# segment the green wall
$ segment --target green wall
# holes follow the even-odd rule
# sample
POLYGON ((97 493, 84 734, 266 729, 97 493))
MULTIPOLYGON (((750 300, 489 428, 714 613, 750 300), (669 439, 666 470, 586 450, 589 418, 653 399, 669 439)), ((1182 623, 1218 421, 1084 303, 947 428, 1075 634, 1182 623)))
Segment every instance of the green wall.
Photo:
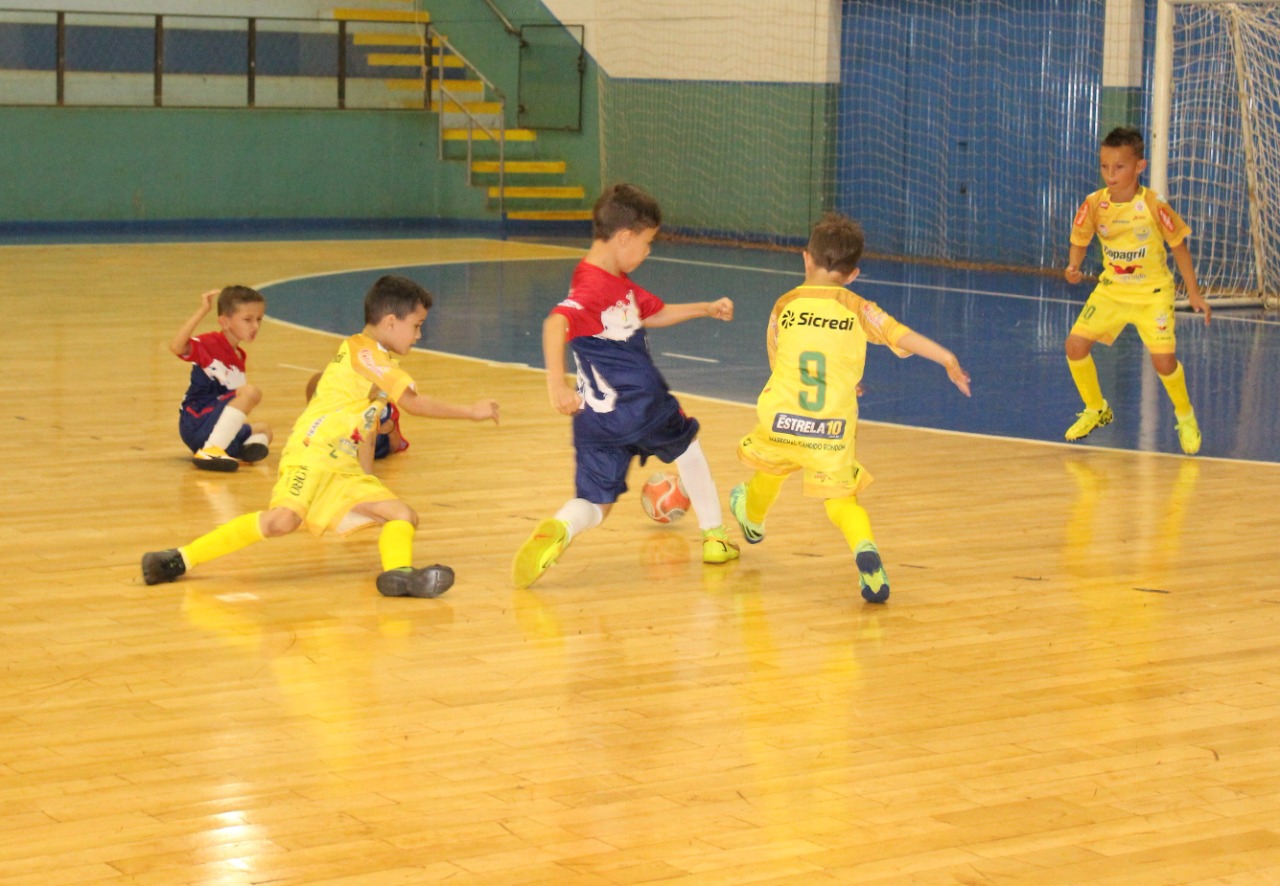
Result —
POLYGON ((692 234, 757 233, 770 239, 804 238, 830 198, 830 171, 834 137, 829 124, 833 87, 820 84, 752 84, 678 81, 608 80, 603 85, 602 113, 605 121, 604 174, 612 180, 630 180, 656 195, 663 208, 664 226, 692 234))
POLYGON ((422 113, 374 111, 135 109, 115 108, 4 108, 0 118, 0 222, 198 219, 477 217, 484 213, 482 193, 467 189, 461 163, 442 168, 437 158, 435 119, 422 113))

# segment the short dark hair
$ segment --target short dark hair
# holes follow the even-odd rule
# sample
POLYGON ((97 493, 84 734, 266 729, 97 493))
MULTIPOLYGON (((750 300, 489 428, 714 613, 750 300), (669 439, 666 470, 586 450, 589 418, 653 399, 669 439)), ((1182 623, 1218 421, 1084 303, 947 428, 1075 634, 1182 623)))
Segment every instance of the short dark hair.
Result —
POLYGON ((821 268, 847 275, 856 269, 864 249, 865 237, 861 224, 837 213, 827 213, 813 226, 806 250, 815 264, 821 268))
POLYGON ((593 239, 607 240, 621 230, 641 231, 660 227, 662 218, 658 203, 653 197, 634 185, 619 183, 608 188, 598 197, 593 209, 593 239))
POLYGON ((217 307, 218 315, 228 317, 235 313, 242 305, 250 303, 260 303, 265 304, 265 297, 256 290, 242 285, 230 285, 223 288, 220 292, 217 299, 217 307))
POLYGON ((1121 126, 1113 129, 1106 135, 1102 142, 1103 146, 1113 148, 1130 147, 1137 159, 1145 159, 1145 145, 1143 136, 1137 128, 1128 126, 1121 126))
POLYGON ((374 326, 389 314, 403 320, 419 306, 429 310, 434 302, 431 293, 415 281, 403 276, 393 275, 384 275, 374 282, 366 294, 364 304, 365 324, 374 326))

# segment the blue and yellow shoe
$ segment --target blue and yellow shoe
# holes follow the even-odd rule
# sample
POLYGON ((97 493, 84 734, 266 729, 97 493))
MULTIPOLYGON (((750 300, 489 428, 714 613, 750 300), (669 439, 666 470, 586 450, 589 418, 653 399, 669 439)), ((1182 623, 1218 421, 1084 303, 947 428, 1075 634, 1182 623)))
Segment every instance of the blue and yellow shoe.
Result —
POLYGON ((568 525, 561 520, 550 518, 540 522, 530 537, 518 550, 512 565, 512 582, 516 588, 521 589, 529 587, 548 569, 555 563, 569 543, 568 525))
POLYGON ((709 564, 722 564, 739 558, 740 552, 737 546, 729 542, 725 528, 721 526, 703 531, 703 562, 709 564))
POLYGON ((889 581, 877 548, 873 543, 866 542, 858 546, 855 557, 859 573, 862 597, 869 603, 885 603, 890 595, 889 581))
POLYGON ((750 544, 757 544, 764 540, 765 534, 763 523, 757 524, 750 521, 746 515, 746 505, 747 489, 745 483, 740 483, 731 490, 729 499, 730 509, 738 524, 745 540, 750 544))

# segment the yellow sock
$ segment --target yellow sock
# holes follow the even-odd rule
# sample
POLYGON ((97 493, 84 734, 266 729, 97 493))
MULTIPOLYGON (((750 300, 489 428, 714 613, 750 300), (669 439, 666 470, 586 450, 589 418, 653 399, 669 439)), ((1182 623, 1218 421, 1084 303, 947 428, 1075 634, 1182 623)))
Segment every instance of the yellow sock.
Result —
POLYGON ((1159 376, 1175 408, 1175 414, 1179 419, 1194 414, 1186 384, 1185 374, 1182 363, 1178 362, 1174 371, 1168 375, 1159 376))
POLYGON ((412 523, 402 520, 390 520, 384 524, 379 537, 378 545, 383 570, 387 571, 395 569, 411 567, 413 556, 413 539, 416 529, 412 523))
POLYGON ((836 527, 840 529, 852 551, 856 552, 859 545, 865 542, 874 542, 868 514, 857 502, 854 496, 841 498, 828 499, 824 502, 828 517, 836 527))
POLYGON ((780 494, 781 488, 786 479, 786 475, 775 475, 757 471, 747 485, 746 512, 747 519, 758 526, 763 523, 768 512, 780 494))
POLYGON ((260 511, 242 515, 226 523, 179 549, 189 568, 239 550, 264 539, 259 520, 260 511))
POLYGON ((1101 389, 1095 364, 1090 354, 1079 360, 1067 360, 1072 377, 1087 410, 1101 410, 1105 403, 1101 389))

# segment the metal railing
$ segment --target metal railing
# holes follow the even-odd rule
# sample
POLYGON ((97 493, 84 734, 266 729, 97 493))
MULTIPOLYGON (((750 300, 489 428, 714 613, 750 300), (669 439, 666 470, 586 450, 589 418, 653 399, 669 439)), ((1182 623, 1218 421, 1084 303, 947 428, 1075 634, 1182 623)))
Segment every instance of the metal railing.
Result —
POLYGON ((431 26, 425 28, 425 46, 434 56, 434 78, 427 78, 427 107, 431 105, 432 81, 439 96, 438 157, 443 160, 445 156, 445 113, 460 113, 466 118, 466 156, 468 184, 473 186, 472 175, 475 132, 479 130, 498 146, 498 208, 500 216, 505 216, 505 169, 506 99, 505 94, 443 36, 431 26), (486 99, 491 92, 500 107, 497 116, 499 125, 496 132, 468 107, 464 101, 446 86, 445 71, 446 52, 460 61, 467 72, 484 85, 486 99))
MULTIPOLYGON (((9 104, 203 106, 259 106, 264 82, 278 83, 281 97, 266 107, 349 107, 351 83, 387 81, 386 73, 373 70, 362 56, 353 57, 352 38, 360 26, 385 27, 385 22, 359 19, 333 20, 305 18, 174 13, 165 14, 0 8, 0 103, 9 104), (190 84, 190 91, 209 98, 171 102, 165 85, 176 82, 190 84), (94 77, 99 84, 83 91, 95 97, 70 102, 68 84, 89 84, 94 77), (239 100, 226 78, 244 78, 239 100), (332 91, 315 88, 325 81, 332 81, 332 91), (145 94, 141 78, 151 81, 145 94), (52 75, 52 91, 48 90, 47 75, 52 75)), ((386 108, 391 104, 368 103, 359 107, 386 108)), ((391 100, 371 91, 383 103, 391 100)))

